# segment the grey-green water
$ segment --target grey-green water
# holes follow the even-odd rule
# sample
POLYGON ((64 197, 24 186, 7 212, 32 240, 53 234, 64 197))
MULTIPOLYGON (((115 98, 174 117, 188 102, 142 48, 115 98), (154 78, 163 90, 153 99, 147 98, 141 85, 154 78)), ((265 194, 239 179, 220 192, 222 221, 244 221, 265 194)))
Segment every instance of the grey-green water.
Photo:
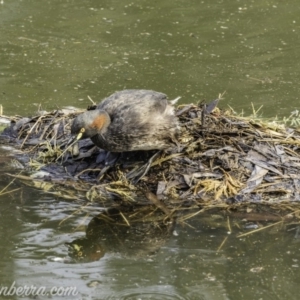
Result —
POLYGON ((207 1, 115 1, 40 1, 6 1, 0 6, 1 46, 1 60, 0 71, 1 101, 6 113, 32 113, 38 103, 48 109, 65 104, 86 107, 88 95, 98 101, 112 92, 126 88, 147 88, 166 92, 171 98, 181 95, 183 102, 193 102, 204 99, 211 100, 226 91, 223 107, 229 104, 239 112, 243 109, 250 111, 251 101, 257 107, 264 105, 264 114, 268 116, 287 115, 298 106, 299 74, 299 9, 296 1, 207 1))
MULTIPOLYGON (((88 96, 97 101, 115 91, 127 88, 146 88, 165 92, 171 98, 182 96, 182 103, 194 102, 205 99, 209 101, 226 91, 221 107, 229 105, 239 112, 243 110, 251 113, 251 101, 256 108, 263 104, 264 116, 288 116, 294 109, 299 109, 300 39, 299 5, 297 1, 211 1, 181 0, 146 1, 10 0, 5 0, 0 6, 0 101, 6 114, 31 115, 41 106, 48 110, 64 105, 85 107, 90 104, 88 96)), ((32 188, 21 186, 16 182, 9 188, 21 190, 0 197, 1 212, 0 227, 0 285, 7 286, 14 284, 54 287, 75 285, 79 294, 73 299, 299 299, 299 238, 297 226, 275 232, 269 230, 244 239, 236 239, 238 228, 234 230, 219 253, 215 253, 227 235, 227 230, 219 226, 211 227, 196 219, 189 222, 189 226, 175 228, 178 235, 172 235, 154 255, 126 257, 121 253, 108 253, 100 260, 88 263, 68 264, 63 259, 68 256, 65 243, 84 235, 83 229, 73 230, 82 223, 87 224, 90 218, 83 213, 59 225, 62 220, 77 208, 77 204, 52 197, 32 188)), ((3 152, 0 159, 1 173, 0 186, 4 187, 11 179, 5 173, 13 171, 5 165, 7 152, 3 152)))

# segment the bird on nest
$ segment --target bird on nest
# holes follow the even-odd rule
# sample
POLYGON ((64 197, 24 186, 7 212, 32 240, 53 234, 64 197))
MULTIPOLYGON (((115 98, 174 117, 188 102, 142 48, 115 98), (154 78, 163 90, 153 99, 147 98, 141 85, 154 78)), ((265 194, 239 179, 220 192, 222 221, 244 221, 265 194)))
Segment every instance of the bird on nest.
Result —
POLYGON ((165 94, 150 90, 125 90, 117 92, 106 98, 97 106, 95 110, 90 110, 78 115, 74 120, 71 127, 71 133, 76 135, 77 139, 89 138, 100 148, 112 153, 120 153, 133 151, 164 150, 174 146, 177 137, 180 131, 179 123, 175 114, 174 105, 180 97, 170 101, 165 94))

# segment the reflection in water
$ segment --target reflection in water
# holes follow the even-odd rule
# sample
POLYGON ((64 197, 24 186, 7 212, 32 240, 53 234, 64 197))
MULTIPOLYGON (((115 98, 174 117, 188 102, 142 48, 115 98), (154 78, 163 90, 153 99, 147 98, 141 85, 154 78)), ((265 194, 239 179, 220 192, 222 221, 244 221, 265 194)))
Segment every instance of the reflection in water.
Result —
MULTIPOLYGON (((256 215, 250 214, 234 219, 234 215, 230 215, 232 233, 228 235, 227 217, 221 212, 202 214, 179 225, 164 219, 164 215, 159 211, 151 211, 146 207, 141 209, 138 214, 130 208, 121 213, 114 208, 106 210, 91 206, 86 211, 82 210, 82 203, 66 202, 38 193, 34 190, 22 186, 15 193, 5 195, 1 198, 2 212, 1 225, 0 269, 3 285, 9 286, 15 281, 20 285, 44 286, 48 289, 57 286, 71 287, 75 286, 81 297, 100 299, 247 299, 297 299, 299 292, 299 225, 295 224, 265 230, 243 238, 235 238, 239 233, 264 224, 256 215), (249 216, 248 222, 241 221, 249 216)), ((0 162, 3 171, 9 170, 8 159, 1 157, 0 162)), ((16 182, 10 188, 20 187, 16 182)), ((11 178, 1 176, 11 182, 11 178)))
POLYGON ((132 209, 121 211, 111 208, 95 217, 89 222, 86 232, 86 238, 82 239, 78 239, 68 244, 71 256, 80 261, 92 261, 100 259, 107 252, 111 252, 120 253, 124 256, 129 256, 137 258, 153 254, 159 250, 168 240, 175 224, 175 220, 164 219, 164 215, 160 211, 145 207, 145 209, 132 209))
POLYGON ((154 222, 134 223, 129 227, 125 220, 134 211, 125 212, 122 216, 115 208, 91 217, 85 232, 81 231, 73 232, 72 228, 77 228, 87 218, 83 212, 61 223, 74 210, 78 210, 79 206, 74 203, 66 203, 43 197, 33 200, 22 208, 20 217, 23 222, 22 234, 18 235, 18 248, 13 252, 14 260, 14 270, 13 275, 19 284, 45 285, 49 287, 60 285, 67 286, 76 286, 81 296, 96 299, 156 299, 251 299, 297 299, 294 295, 299 295, 298 279, 299 249, 297 235, 297 225, 290 225, 286 228, 277 228, 260 232, 238 240, 236 236, 249 224, 237 219, 231 219, 232 234, 228 235, 227 218, 221 213, 202 215, 197 218, 187 220, 185 224, 155 222, 155 220, 161 220, 160 215, 153 215, 154 222), (68 248, 72 261, 67 257, 68 248), (226 243, 222 243, 227 236, 226 243))

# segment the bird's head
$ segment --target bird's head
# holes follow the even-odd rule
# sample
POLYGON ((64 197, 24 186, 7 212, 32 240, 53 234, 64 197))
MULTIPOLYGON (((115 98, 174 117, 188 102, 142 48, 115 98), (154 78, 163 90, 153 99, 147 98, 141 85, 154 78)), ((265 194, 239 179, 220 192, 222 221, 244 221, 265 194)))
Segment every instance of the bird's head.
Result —
POLYGON ((96 110, 98 109, 95 110, 87 111, 77 116, 74 120, 71 127, 71 133, 77 135, 77 140, 84 138, 92 137, 98 134, 104 134, 106 131, 111 121, 111 120, 109 116, 106 111, 102 110, 96 110))

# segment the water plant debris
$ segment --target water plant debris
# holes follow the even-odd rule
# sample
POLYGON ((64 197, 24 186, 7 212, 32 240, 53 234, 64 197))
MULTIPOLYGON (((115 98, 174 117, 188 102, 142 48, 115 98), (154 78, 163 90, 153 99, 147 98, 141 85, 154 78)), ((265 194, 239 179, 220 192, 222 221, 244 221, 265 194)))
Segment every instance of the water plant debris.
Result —
POLYGON ((233 115, 232 110, 222 111, 216 107, 218 100, 211 103, 182 105, 177 107, 177 115, 180 121, 181 133, 175 146, 154 157, 146 173, 135 184, 131 179, 157 151, 128 152, 116 155, 97 148, 89 139, 79 140, 70 147, 70 126, 73 119, 83 111, 69 108, 40 113, 33 117, 9 117, 11 123, 1 134, 1 143, 12 145, 20 151, 12 156, 24 167, 23 173, 15 176, 23 182, 57 195, 66 199, 83 199, 99 203, 104 206, 139 206, 150 205, 164 212, 165 216, 171 217, 176 210, 183 210, 187 208, 228 206, 243 203, 262 203, 273 204, 285 201, 296 202, 300 200, 300 131, 281 124, 233 115))

